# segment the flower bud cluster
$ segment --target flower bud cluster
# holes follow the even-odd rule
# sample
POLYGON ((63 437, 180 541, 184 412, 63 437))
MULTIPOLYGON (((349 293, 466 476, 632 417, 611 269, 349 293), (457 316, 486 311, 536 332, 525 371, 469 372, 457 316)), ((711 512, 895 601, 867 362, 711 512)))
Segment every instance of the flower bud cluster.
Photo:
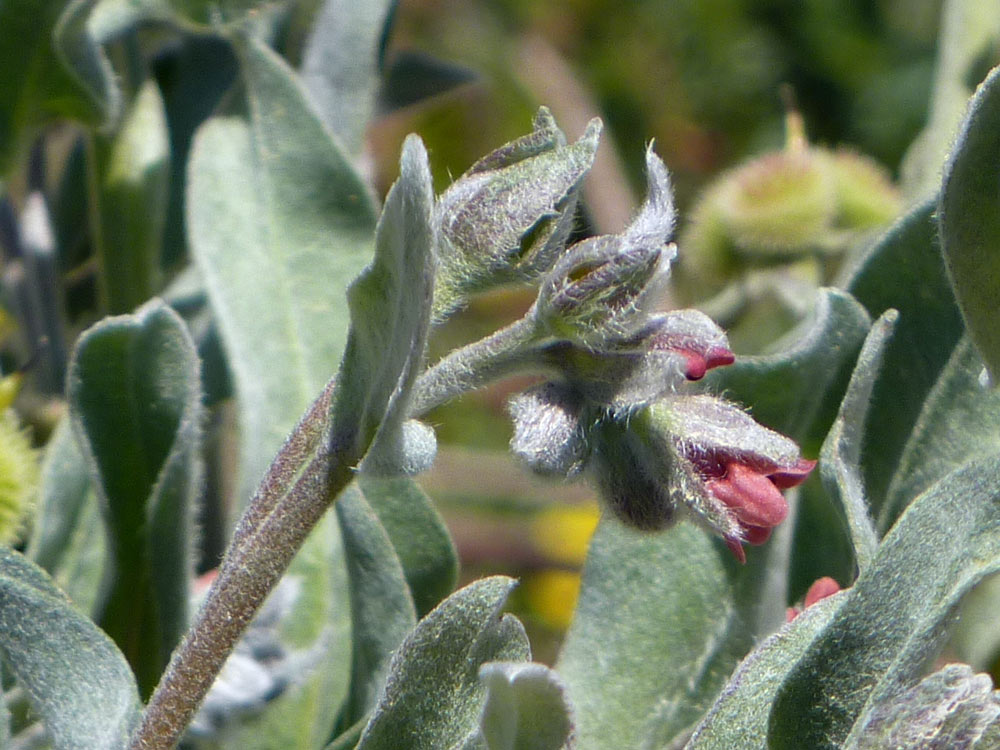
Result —
MULTIPOLYGON (((512 449, 534 472, 568 479, 589 472, 611 511, 636 528, 654 530, 668 527, 685 513, 721 536, 739 560, 745 560, 743 543, 762 544, 789 511, 781 490, 804 481, 815 463, 802 458, 794 442, 756 423, 744 410, 720 398, 688 391, 709 370, 735 361, 724 332, 707 316, 695 310, 655 312, 677 251, 670 241, 676 222, 668 171, 650 147, 646 153, 647 197, 633 222, 621 234, 592 237, 565 248, 579 184, 592 162, 600 125, 593 122, 581 139, 568 147, 546 109, 537 115, 533 133, 500 149, 477 163, 439 199, 436 214, 442 238, 443 276, 434 295, 437 313, 444 314, 466 293, 515 278, 542 277, 536 301, 523 320, 470 350, 516 364, 522 356, 552 375, 549 380, 514 397, 509 404, 514 426, 512 449)), ((450 392, 458 382, 479 383, 492 366, 471 363, 469 354, 444 360, 426 381, 450 392)))

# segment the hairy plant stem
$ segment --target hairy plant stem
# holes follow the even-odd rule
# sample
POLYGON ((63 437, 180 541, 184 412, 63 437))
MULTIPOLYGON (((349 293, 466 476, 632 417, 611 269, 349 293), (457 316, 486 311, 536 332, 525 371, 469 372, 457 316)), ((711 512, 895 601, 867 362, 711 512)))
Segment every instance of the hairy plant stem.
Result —
POLYGON ((415 419, 433 408, 468 391, 476 389, 500 378, 528 369, 545 368, 540 356, 540 339, 533 317, 530 313, 521 319, 481 340, 453 352, 445 357, 419 377, 414 385, 409 415, 415 419))
POLYGON ((175 746, 222 667, 235 644, 314 526, 353 478, 353 469, 360 457, 347 454, 327 442, 327 419, 333 387, 332 380, 297 426, 270 467, 237 528, 230 546, 195 622, 176 651, 149 702, 129 746, 130 750, 169 750, 175 746))

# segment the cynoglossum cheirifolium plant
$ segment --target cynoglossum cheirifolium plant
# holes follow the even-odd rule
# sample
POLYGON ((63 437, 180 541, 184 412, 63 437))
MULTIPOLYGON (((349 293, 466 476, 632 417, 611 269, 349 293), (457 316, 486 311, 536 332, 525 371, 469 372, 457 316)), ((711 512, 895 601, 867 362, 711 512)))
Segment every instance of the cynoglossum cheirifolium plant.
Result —
MULTIPOLYGON (((144 14, 187 27, 214 22, 240 86, 194 136, 185 170, 187 244, 196 265, 158 300, 98 323, 81 336, 69 364, 69 419, 54 431, 26 556, 4 548, 0 557, 0 651, 7 666, 0 709, 0 744, 50 743, 55 748, 169 747, 180 738, 232 647, 270 590, 275 591, 184 742, 214 748, 878 747, 922 736, 930 747, 990 747, 997 732, 991 683, 961 666, 926 674, 960 599, 998 566, 999 404, 981 372, 994 370, 995 267, 998 73, 978 91, 946 169, 940 199, 917 205, 870 248, 841 288, 816 292, 810 317, 767 355, 735 358, 721 328, 697 310, 661 312, 655 304, 676 256, 672 199, 663 164, 648 148, 646 201, 621 233, 568 242, 572 209, 597 144, 597 123, 571 142, 542 110, 531 133, 481 160, 438 197, 432 193, 426 152, 416 136, 404 143, 398 179, 379 210, 347 154, 357 153, 359 128, 338 126, 338 113, 370 111, 376 71, 347 65, 375 57, 390 5, 363 18, 332 2, 317 20, 301 77, 260 40, 276 17, 256 12, 251 34, 205 6, 136 5, 72 3, 62 10, 43 3, 38 29, 55 31, 60 58, 41 48, 39 75, 51 75, 56 111, 91 120, 116 108, 104 45, 144 14), (540 474, 592 480, 607 507, 588 554, 576 615, 554 669, 535 663, 518 619, 500 613, 514 581, 489 577, 455 592, 455 547, 432 505, 409 476, 434 458, 433 430, 417 421, 434 405, 513 373, 537 373, 540 382, 511 399, 515 453, 540 474), (193 510, 200 495, 204 395, 214 339, 221 343, 241 412, 243 481, 259 482, 190 630, 186 608, 192 577, 193 510), (516 323, 426 366, 428 330, 471 294, 511 280, 539 282, 535 303, 516 323), (779 629, 787 606, 806 594, 804 611, 779 629), (310 84, 327 61, 336 76, 310 84)), ((90 159, 94 206, 125 193, 161 220, 164 129, 172 127, 148 80, 123 93, 120 126, 111 116, 90 159)), ((11 76, 17 116, 0 151, 13 164, 47 111, 35 81, 11 76)), ((135 288, 158 288, 146 256, 127 246, 151 231, 108 209, 99 241, 124 245, 99 257, 134 262, 135 288)), ((978 670, 996 654, 995 628, 973 628, 964 617, 950 648, 978 670)), ((44 243, 25 242, 25 212, 2 235, 37 289, 46 277, 44 243)), ((36 45, 21 21, 0 24, 6 52, 36 45)), ((19 313, 38 332, 59 318, 19 313)), ((995 594, 983 588, 978 608, 995 613, 995 594)))

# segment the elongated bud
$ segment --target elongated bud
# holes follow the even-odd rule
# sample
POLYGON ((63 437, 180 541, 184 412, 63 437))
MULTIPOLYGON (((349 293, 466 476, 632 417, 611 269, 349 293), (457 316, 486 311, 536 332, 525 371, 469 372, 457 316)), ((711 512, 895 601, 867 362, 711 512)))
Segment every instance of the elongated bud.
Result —
POLYGON ((676 245, 665 245, 673 229, 675 217, 668 176, 663 164, 650 148, 647 152, 647 198, 638 216, 622 234, 589 238, 571 247, 544 279, 534 310, 535 319, 548 334, 596 349, 606 349, 615 342, 635 335, 647 321, 648 313, 666 282, 671 262, 676 254, 676 245))
POLYGON ((592 166, 602 124, 594 119, 578 142, 569 145, 547 109, 542 108, 535 118, 533 132, 498 149, 477 162, 442 194, 435 209, 435 219, 440 229, 441 244, 440 253, 441 268, 435 293, 435 315, 440 318, 457 307, 468 294, 515 280, 535 278, 549 269, 562 252, 572 227, 578 192, 582 179, 592 166))

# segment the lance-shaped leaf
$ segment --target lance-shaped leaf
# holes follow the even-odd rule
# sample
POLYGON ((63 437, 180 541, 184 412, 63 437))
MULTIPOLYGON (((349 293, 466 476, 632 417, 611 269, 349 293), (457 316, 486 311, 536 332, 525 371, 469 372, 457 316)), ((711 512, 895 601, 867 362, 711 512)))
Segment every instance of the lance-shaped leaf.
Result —
POLYGON ((1000 391, 982 387, 978 378, 982 370, 982 361, 968 337, 962 339, 928 396, 894 473, 882 511, 879 527, 888 528, 911 501, 931 485, 970 459, 981 458, 1000 452, 1000 391))
POLYGON ((384 684, 391 656, 416 623, 416 614, 401 564, 388 535, 357 485, 353 485, 341 495, 335 507, 344 538, 345 556, 350 584, 353 653, 350 694, 339 721, 342 727, 347 728, 365 716, 374 707, 375 701, 384 684))
POLYGON ((6 0, 0 6, 0 70, 4 70, 4 84, 0 89, 0 174, 5 173, 14 159, 29 145, 38 127, 61 115, 92 123, 112 123, 118 116, 121 96, 109 63, 84 25, 93 0, 74 0, 68 4, 54 0, 6 0))
POLYGON ((884 357, 882 372, 874 387, 862 449, 865 458, 864 483, 873 515, 878 518, 890 479, 925 399, 962 334, 963 324, 950 287, 937 241, 933 217, 934 203, 928 202, 915 208, 889 229, 869 251, 852 273, 846 286, 875 319, 890 307, 899 311, 899 321, 884 357))
POLYGON ((231 0, 223 4, 206 0, 96 0, 95 6, 89 25, 96 37, 102 41, 111 39, 144 22, 165 23, 195 33, 217 32, 226 26, 235 28, 258 13, 263 13, 274 4, 266 0, 231 0))
POLYGON ((825 288, 818 291, 811 317, 775 344, 773 353, 738 357, 732 365, 709 371, 704 381, 711 389, 726 393, 728 397, 752 407, 755 420, 802 443, 807 451, 815 450, 832 422, 855 357, 870 326, 870 318, 861 305, 849 294, 837 289, 825 288))
POLYGON ((49 441, 42 466, 39 503, 26 553, 29 558, 48 572, 56 583, 83 612, 91 614, 96 603, 107 554, 106 534, 97 499, 92 488, 88 465, 73 435, 69 418, 60 422, 49 441))
POLYGON ((769 747, 775 750, 808 747, 819 750, 843 747, 864 710, 879 704, 917 678, 936 653, 949 620, 960 599, 985 576, 1000 569, 1000 456, 970 463, 936 483, 912 503, 880 545, 878 554, 855 584, 848 599, 788 676, 776 699, 770 721, 769 747))
POLYGON ((156 299, 133 315, 107 318, 81 335, 71 363, 68 391, 72 424, 105 513, 114 565, 108 596, 100 618, 108 633, 120 644, 144 691, 152 688, 188 623, 189 582, 193 572, 194 505, 200 486, 200 423, 201 417, 199 365, 195 349, 179 316, 156 299))
POLYGON ((909 147, 900 168, 902 188, 907 197, 924 199, 939 192, 942 168, 954 143, 955 136, 976 86, 987 72, 983 67, 995 51, 995 45, 1000 36, 1000 18, 993 0, 950 0, 942 4, 934 76, 926 125, 909 147))
POLYGON ((380 0, 358 4, 339 0, 325 0, 317 15, 303 53, 302 78, 325 123, 340 139, 350 154, 359 155, 362 150, 365 129, 374 112, 381 53, 397 3, 390 0, 380 0))
POLYGON ((820 470, 825 488, 843 512, 854 550, 855 559, 859 570, 863 571, 871 561, 878 545, 878 537, 872 521, 865 495, 860 468, 861 439, 874 385, 884 353, 898 316, 896 310, 888 310, 874 323, 866 339, 839 412, 820 453, 820 470))
POLYGON ((425 492, 410 478, 383 478, 360 475, 359 484, 389 537, 398 556, 419 618, 423 617, 453 591, 458 579, 458 559, 455 547, 444 521, 425 492))
POLYGON ((480 669, 480 678, 489 687, 481 721, 481 730, 488 750, 558 750, 564 747, 572 732, 572 725, 564 687, 557 674, 546 666, 536 663, 500 663, 488 663, 480 669))
POLYGON ((503 576, 478 580, 455 593, 424 618, 402 644, 392 661, 388 678, 373 714, 361 737, 357 750, 379 750, 402 747, 414 750, 445 750, 464 747, 476 737, 487 689, 477 677, 481 664, 492 661, 524 661, 531 656, 524 628, 515 617, 498 614, 515 582, 503 576))
POLYGON ((168 197, 170 160, 167 123, 162 98, 155 83, 150 80, 142 86, 128 110, 118 131, 111 140, 99 139, 96 148, 95 181, 97 188, 91 198, 96 204, 93 214, 97 225, 93 229, 99 259, 100 279, 106 309, 113 314, 129 313, 155 294, 161 286, 160 257, 168 197))
POLYGON ((740 658, 752 645, 762 573, 758 566, 765 555, 751 555, 748 566, 739 566, 722 544, 691 523, 683 523, 665 533, 649 534, 627 528, 610 516, 604 516, 593 538, 585 565, 577 609, 556 667, 567 687, 576 718, 576 737, 579 750, 603 750, 610 747, 660 747, 668 744, 702 716, 740 658))
POLYGON ((41 569, 16 552, 0 546, 0 654, 30 698, 33 708, 40 715, 55 750, 123 750, 140 707, 136 686, 128 664, 110 639, 86 617, 78 612, 41 569))
POLYGON ((311 108, 293 73, 275 54, 252 40, 241 46, 241 60, 250 103, 251 119, 212 118, 196 134, 189 165, 188 228, 191 251, 202 273, 211 304, 219 324, 241 408, 241 475, 238 503, 241 507, 300 415, 336 370, 347 339, 348 315, 345 290, 370 257, 375 215, 368 191, 311 108))
POLYGON ((773 701, 785 677, 828 623, 846 599, 846 595, 827 598, 810 607, 776 633, 763 642, 746 657, 732 676, 685 746, 685 750, 727 750, 738 747, 742 750, 767 750, 768 719, 773 701))
MULTIPOLYGON (((390 191, 376 232, 376 255, 374 261, 351 286, 348 295, 351 317, 351 329, 333 406, 335 416, 332 437, 334 448, 351 456, 366 454, 361 471, 376 474, 406 473, 411 459, 405 425, 413 383, 421 368, 429 325, 436 263, 436 237, 431 222, 433 195, 426 151, 418 136, 410 135, 404 143, 400 177, 390 191)), ((431 432, 429 452, 432 460, 434 447, 431 432)))
POLYGON ((994 383, 1000 382, 1000 327, 997 320, 997 301, 1000 297, 1000 190, 996 178, 1000 165, 1000 68, 996 68, 985 80, 974 95, 951 155, 945 167, 939 206, 941 246, 951 283, 970 336, 978 349, 994 383))

